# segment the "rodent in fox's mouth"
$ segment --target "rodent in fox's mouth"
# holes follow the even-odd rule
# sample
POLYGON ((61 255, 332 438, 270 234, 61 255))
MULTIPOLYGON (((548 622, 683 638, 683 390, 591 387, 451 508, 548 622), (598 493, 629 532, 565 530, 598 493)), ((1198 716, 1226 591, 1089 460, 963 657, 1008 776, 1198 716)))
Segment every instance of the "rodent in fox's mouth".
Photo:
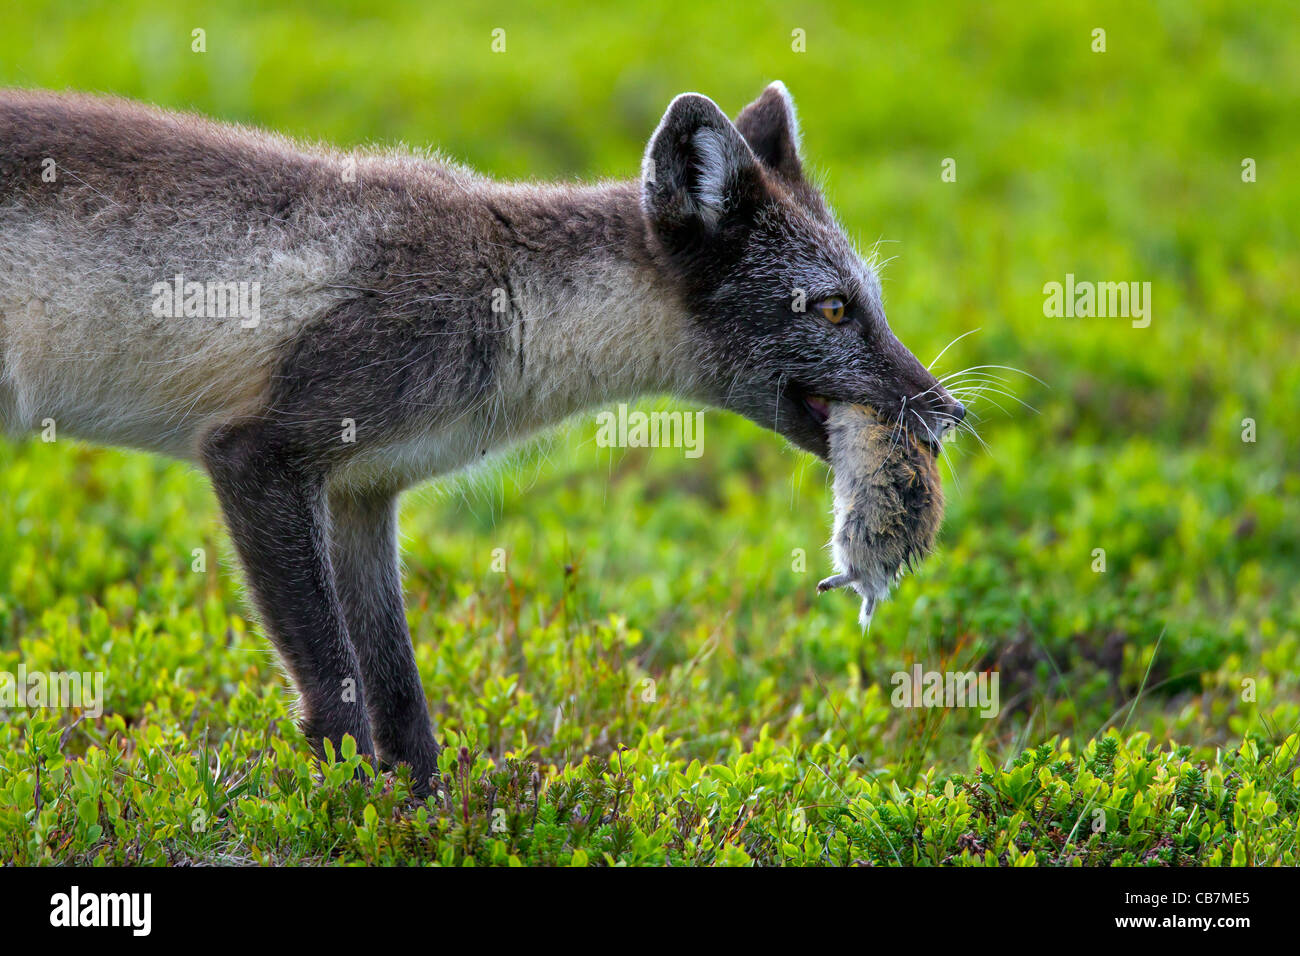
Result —
MULTIPOLYGON (((827 461, 831 460, 829 454, 830 446, 829 421, 833 404, 856 404, 854 403, 835 403, 821 396, 807 393, 798 386, 792 384, 787 387, 792 397, 797 397, 806 415, 822 428, 828 451, 827 461)), ((919 446, 929 452, 932 457, 937 458, 939 450, 939 439, 928 430, 929 426, 922 420, 921 424, 926 426, 928 431, 918 434, 908 428, 913 438, 918 440, 919 446)), ((870 406, 858 405, 866 410, 879 421, 880 417, 870 406)))
POLYGON ((934 448, 900 425, 885 424, 870 407, 837 402, 829 407, 828 429, 834 478, 835 519, 831 546, 837 574, 818 582, 820 592, 850 585, 863 599, 859 622, 866 627, 876 607, 907 568, 914 568, 932 548, 943 516, 943 497, 934 448))

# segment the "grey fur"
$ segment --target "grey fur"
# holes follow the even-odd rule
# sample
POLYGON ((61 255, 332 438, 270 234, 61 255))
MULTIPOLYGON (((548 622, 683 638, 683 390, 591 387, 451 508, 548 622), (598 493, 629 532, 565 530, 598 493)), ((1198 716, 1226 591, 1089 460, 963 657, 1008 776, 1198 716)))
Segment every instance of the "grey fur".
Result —
POLYGON ((930 418, 935 432, 961 409, 896 339, 885 321, 877 277, 852 248, 800 166, 793 106, 783 86, 775 83, 733 123, 703 95, 685 94, 672 102, 646 148, 642 181, 562 186, 497 183, 435 156, 389 151, 346 153, 120 100, 24 91, 0 91, 0 419, 17 432, 53 419, 61 433, 193 460, 210 473, 261 613, 300 690, 304 726, 315 745, 351 732, 369 753, 371 725, 382 756, 413 765, 418 788, 426 787, 436 754, 401 608, 392 507, 399 491, 431 476, 451 472, 595 404, 666 391, 743 414, 825 458, 828 448, 824 420, 806 398, 869 402, 889 415, 906 407, 930 418), (237 318, 158 317, 150 307, 151 290, 178 275, 193 283, 257 283, 261 318, 250 328, 237 318), (792 310, 801 289, 809 304, 834 294, 848 300, 848 322, 834 327, 816 312, 792 310), (365 691, 343 700, 348 682, 365 691))

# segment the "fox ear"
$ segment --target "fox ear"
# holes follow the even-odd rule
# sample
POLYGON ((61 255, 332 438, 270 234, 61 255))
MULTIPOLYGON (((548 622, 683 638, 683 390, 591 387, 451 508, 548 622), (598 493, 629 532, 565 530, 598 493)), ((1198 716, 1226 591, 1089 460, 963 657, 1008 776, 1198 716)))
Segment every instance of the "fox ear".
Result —
POLYGON ((673 99, 648 144, 642 163, 641 202, 647 219, 662 237, 682 232, 711 234, 760 194, 763 187, 757 157, 726 115, 708 97, 688 92, 673 99))
POLYGON ((736 118, 735 125, 754 153, 765 165, 788 180, 802 180, 802 168, 799 156, 799 130, 793 101, 783 82, 775 81, 754 101, 744 108, 736 118))

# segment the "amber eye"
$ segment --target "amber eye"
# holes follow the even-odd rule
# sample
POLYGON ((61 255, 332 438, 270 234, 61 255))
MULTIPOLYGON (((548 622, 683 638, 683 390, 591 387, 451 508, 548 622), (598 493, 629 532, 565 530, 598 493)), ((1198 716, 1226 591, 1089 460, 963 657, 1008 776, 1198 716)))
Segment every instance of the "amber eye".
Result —
POLYGON ((814 307, 830 322, 837 325, 842 323, 845 319, 846 308, 843 299, 836 297, 831 297, 815 303, 814 307))

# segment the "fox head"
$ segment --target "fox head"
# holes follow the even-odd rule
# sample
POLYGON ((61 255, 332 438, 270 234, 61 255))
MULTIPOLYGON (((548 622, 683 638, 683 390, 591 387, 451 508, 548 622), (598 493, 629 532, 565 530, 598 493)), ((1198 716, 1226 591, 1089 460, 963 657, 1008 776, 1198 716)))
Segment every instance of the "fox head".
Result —
POLYGON ((782 83, 774 83, 732 121, 707 97, 689 92, 674 98, 646 148, 641 176, 641 203, 652 250, 682 296, 699 399, 741 414, 826 460, 828 453, 827 417, 831 401, 871 405, 889 422, 902 421, 919 439, 935 444, 965 416, 965 410, 896 337, 885 317, 877 274, 855 251, 816 187, 803 174, 794 104, 782 83))

